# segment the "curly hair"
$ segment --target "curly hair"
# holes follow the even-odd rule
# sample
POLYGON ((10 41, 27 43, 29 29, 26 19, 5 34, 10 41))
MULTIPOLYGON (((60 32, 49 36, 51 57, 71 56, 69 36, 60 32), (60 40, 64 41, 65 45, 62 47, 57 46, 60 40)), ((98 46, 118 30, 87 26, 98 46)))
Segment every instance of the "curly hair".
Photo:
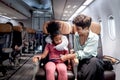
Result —
POLYGON ((82 15, 78 15, 73 21, 73 25, 74 23, 77 27, 78 26, 82 27, 83 30, 85 27, 90 27, 92 19, 91 17, 81 14, 82 15))
POLYGON ((48 22, 47 31, 51 36, 52 39, 57 35, 61 34, 60 30, 58 29, 60 29, 60 25, 59 22, 53 21, 52 20, 49 24, 48 22))

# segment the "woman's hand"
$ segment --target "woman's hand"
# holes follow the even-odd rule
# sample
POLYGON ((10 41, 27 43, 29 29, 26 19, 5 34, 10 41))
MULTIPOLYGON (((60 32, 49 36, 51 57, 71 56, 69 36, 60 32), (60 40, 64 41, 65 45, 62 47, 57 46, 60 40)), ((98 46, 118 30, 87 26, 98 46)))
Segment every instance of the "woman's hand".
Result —
POLYGON ((32 59, 32 61, 36 63, 37 62, 40 60, 41 60, 41 55, 35 55, 32 59))

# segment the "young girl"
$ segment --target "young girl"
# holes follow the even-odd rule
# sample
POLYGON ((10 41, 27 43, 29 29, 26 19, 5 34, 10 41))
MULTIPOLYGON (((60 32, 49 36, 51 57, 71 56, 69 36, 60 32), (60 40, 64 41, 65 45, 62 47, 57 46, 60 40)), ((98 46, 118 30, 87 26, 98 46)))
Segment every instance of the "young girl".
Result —
MULTIPOLYGON (((45 65, 46 75, 46 79, 49 80, 55 80, 55 76, 54 75, 56 69, 58 73, 58 80, 68 80, 67 75, 67 67, 61 59, 60 57, 63 55, 68 54, 68 50, 65 48, 57 50, 56 46, 57 46, 63 43, 63 38, 66 36, 61 35, 61 34, 59 30, 60 26, 58 22, 55 22, 53 21, 49 23, 47 29, 47 30, 50 35, 51 36, 47 39, 51 40, 51 42, 48 41, 44 50, 43 54, 40 54, 33 57, 33 61, 35 61, 36 63, 37 58, 40 60, 44 58, 49 54, 49 60, 45 65)), ((66 47, 66 45, 63 45, 63 47, 66 47)))

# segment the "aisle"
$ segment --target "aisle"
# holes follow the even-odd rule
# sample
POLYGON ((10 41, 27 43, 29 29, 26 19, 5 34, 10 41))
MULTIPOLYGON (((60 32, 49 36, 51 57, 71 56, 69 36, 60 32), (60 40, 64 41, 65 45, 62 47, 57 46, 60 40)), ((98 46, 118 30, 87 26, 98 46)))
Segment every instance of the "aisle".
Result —
POLYGON ((23 67, 19 69, 9 80, 32 80, 33 70, 33 68, 32 57, 22 66, 23 67))
POLYGON ((23 54, 20 59, 20 62, 19 66, 14 67, 10 65, 9 60, 5 60, 3 63, 5 68, 6 68, 7 72, 7 75, 6 76, 2 76, 2 73, 0 71, 0 80, 10 80, 8 79, 12 77, 11 76, 15 74, 21 67, 22 69, 22 66, 35 54, 23 54))

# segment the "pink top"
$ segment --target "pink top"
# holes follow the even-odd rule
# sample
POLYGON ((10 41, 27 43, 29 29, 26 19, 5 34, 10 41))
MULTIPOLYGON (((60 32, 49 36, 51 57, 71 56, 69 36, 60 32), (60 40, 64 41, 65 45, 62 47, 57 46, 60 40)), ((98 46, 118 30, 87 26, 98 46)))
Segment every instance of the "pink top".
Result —
POLYGON ((45 48, 45 49, 49 51, 49 60, 55 62, 60 63, 58 62, 63 62, 60 58, 61 54, 62 55, 68 54, 68 50, 64 50, 60 51, 56 50, 56 48, 53 48, 56 46, 53 44, 48 43, 45 48))

